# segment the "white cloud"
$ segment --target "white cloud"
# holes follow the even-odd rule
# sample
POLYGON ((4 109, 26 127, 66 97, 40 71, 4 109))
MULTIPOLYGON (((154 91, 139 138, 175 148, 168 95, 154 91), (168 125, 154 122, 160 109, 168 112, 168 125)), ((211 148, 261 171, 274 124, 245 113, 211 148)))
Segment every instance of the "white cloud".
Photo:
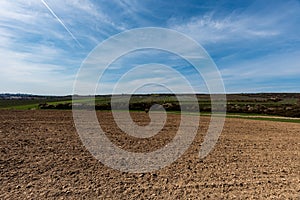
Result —
POLYGON ((300 3, 296 1, 289 1, 285 2, 279 2, 275 3, 271 6, 263 2, 256 2, 251 6, 243 10, 235 10, 229 13, 218 14, 219 10, 213 10, 203 15, 195 16, 188 20, 184 21, 172 17, 169 21, 169 27, 187 34, 203 44, 212 44, 220 42, 235 42, 243 40, 273 38, 277 36, 284 36, 294 34, 289 31, 290 30, 298 29, 294 25, 300 22, 296 20, 299 16, 300 3))
POLYGON ((270 26, 272 25, 276 26, 276 20, 271 24, 265 26, 261 26, 256 22, 258 22, 258 18, 254 16, 239 16, 235 14, 232 14, 224 18, 219 19, 213 17, 213 14, 208 14, 206 15, 192 18, 189 22, 182 24, 176 24, 174 19, 170 21, 170 27, 186 34, 197 40, 202 44, 232 41, 251 38, 275 36, 281 34, 280 30, 270 26))
POLYGON ((189 80, 180 73, 173 69, 172 67, 160 64, 146 64, 144 65, 136 66, 122 75, 119 80, 110 83, 106 82, 102 83, 100 80, 99 86, 99 90, 103 93, 118 93, 116 94, 125 93, 156 93, 161 92, 184 93, 190 93, 195 92, 191 86, 191 81, 189 80))
POLYGON ((67 68, 66 66, 57 64, 52 64, 45 62, 46 60, 57 59, 60 57, 59 52, 54 52, 53 49, 43 46, 30 52, 19 52, 7 50, 0 49, 0 55, 5 55, 5 59, 1 60, 0 75, 1 84, 0 85, 0 92, 21 92, 26 91, 32 93, 34 92, 38 94, 70 94, 72 91, 72 84, 74 76, 74 69, 73 71, 67 68))
POLYGON ((299 60, 300 56, 300 51, 296 52, 292 52, 283 54, 275 54, 257 58, 245 61, 242 61, 233 65, 228 66, 221 70, 222 75, 225 77, 229 77, 234 80, 247 79, 253 79, 274 78, 283 77, 300 76, 300 64, 299 60))
POLYGON ((226 87, 229 92, 252 92, 273 91, 294 92, 299 90, 298 83, 294 81, 300 77, 300 63, 299 61, 300 53, 298 50, 297 52, 293 52, 278 54, 274 54, 256 58, 249 60, 245 61, 241 61, 224 67, 221 71, 222 76, 226 87))
POLYGON ((299 60, 300 56, 299 47, 299 15, 300 3, 297 1, 275 2, 271 6, 266 2, 258 1, 251 6, 243 10, 236 10, 230 13, 218 13, 218 11, 212 11, 200 16, 196 16, 183 22, 174 18, 169 20, 169 27, 173 28, 190 36, 209 49, 217 63, 225 82, 226 88, 229 92, 248 92, 271 91, 284 91, 284 87, 288 91, 297 91, 296 80, 300 75, 300 64, 299 60))
POLYGON ((41 94, 70 94, 72 90, 72 80, 74 77, 74 70, 79 66, 81 57, 76 58, 77 53, 72 55, 69 51, 73 46, 57 45, 58 43, 72 44, 72 38, 62 31, 62 27, 55 20, 40 1, 33 0, 31 1, 0 1, 0 60, 0 92, 25 92, 41 94))

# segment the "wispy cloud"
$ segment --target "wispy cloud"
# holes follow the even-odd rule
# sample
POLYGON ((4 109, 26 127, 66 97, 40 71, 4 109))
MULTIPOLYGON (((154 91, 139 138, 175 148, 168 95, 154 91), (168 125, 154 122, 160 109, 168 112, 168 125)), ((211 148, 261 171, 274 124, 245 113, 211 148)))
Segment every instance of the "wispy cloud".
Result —
POLYGON ((221 9, 211 10, 203 14, 184 20, 179 20, 173 17, 169 21, 169 27, 173 28, 190 36, 205 46, 217 64, 224 78, 226 87, 228 92, 246 91, 250 92, 273 91, 286 86, 286 91, 295 91, 295 87, 291 87, 292 82, 295 84, 299 84, 294 78, 300 76, 299 55, 299 47, 300 38, 296 35, 300 30, 300 5, 299 1, 273 2, 271 6, 269 1, 265 2, 258 1, 243 9, 231 10, 221 9))
POLYGON ((187 34, 198 41, 205 45, 230 42, 233 43, 242 41, 243 43, 250 40, 258 40, 275 39, 290 36, 294 37, 296 34, 290 31, 298 28, 294 26, 299 23, 299 17, 300 3, 297 1, 291 1, 281 2, 275 1, 271 6, 270 3, 257 1, 247 8, 226 11, 226 9, 221 10, 218 8, 197 16, 194 16, 186 20, 181 20, 175 17, 168 19, 169 27, 187 34))
POLYGON ((251 80, 260 79, 265 79, 274 78, 274 79, 282 77, 291 77, 293 76, 298 77, 300 73, 300 62, 298 62, 300 57, 300 51, 297 52, 280 54, 276 54, 257 58, 245 61, 240 62, 235 65, 228 66, 221 70, 222 73, 225 78, 227 77, 232 80, 239 81, 245 79, 253 79, 251 80))
POLYGON ((69 79, 74 76, 77 69, 73 67, 79 66, 82 58, 78 57, 79 53, 71 54, 69 52, 75 48, 74 42, 71 37, 61 31, 60 25, 53 18, 41 1, 0 1, 0 39, 1 43, 0 48, 1 61, 0 66, 0 76, 1 81, 0 92, 26 92, 42 94, 52 94, 59 93, 63 94, 67 93, 71 93, 72 81, 69 79), (66 44, 62 46, 58 44, 66 44))
MULTIPOLYGON (((105 81, 99 83, 98 89, 103 93, 115 93, 119 94, 124 93, 160 93, 164 92, 178 93, 189 93, 196 92, 191 85, 192 81, 170 66, 159 64, 152 63, 154 64, 149 64, 139 65, 132 68, 121 76, 118 80, 111 82, 105 81)), ((108 75, 111 76, 111 74, 108 75)))
POLYGON ((237 63, 227 66, 221 70, 225 83, 229 89, 227 90, 230 92, 244 91, 253 92, 262 92, 266 90, 271 91, 284 91, 284 88, 286 88, 286 92, 291 91, 298 91, 300 82, 299 78, 300 72, 300 64, 299 59, 300 55, 300 51, 296 51, 298 52, 276 54, 260 57, 245 61, 241 61, 237 63))
POLYGON ((276 19, 272 23, 262 26, 259 22, 259 16, 251 16, 232 13, 224 18, 214 17, 214 13, 209 13, 202 16, 194 17, 186 23, 182 24, 177 24, 175 19, 170 19, 170 27, 174 29, 187 34, 196 39, 203 44, 208 44, 213 43, 234 41, 247 39, 269 37, 280 35, 282 30, 278 29, 276 19))

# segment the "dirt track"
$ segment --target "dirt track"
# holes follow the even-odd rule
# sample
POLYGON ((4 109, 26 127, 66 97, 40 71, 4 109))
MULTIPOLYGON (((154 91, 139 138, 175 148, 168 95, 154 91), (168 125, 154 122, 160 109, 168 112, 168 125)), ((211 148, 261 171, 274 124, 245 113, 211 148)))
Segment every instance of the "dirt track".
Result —
MULTIPOLYGON (((92 157, 81 143, 73 124, 71 111, 0 111, 0 199, 222 199, 267 199, 300 199, 300 124, 237 119, 226 119, 225 127, 217 145, 210 155, 201 161, 197 158, 201 142, 209 121, 208 117, 201 118, 201 127, 195 141, 185 154, 171 165, 156 172, 141 174, 124 173, 108 168, 92 157)), ((169 115, 167 124, 161 133, 150 140, 135 140, 123 134, 113 123, 109 112, 99 112, 99 117, 105 130, 109 132, 109 137, 120 146, 128 150, 144 152, 161 147, 171 140, 175 133, 179 120, 179 115, 169 115)), ((138 124, 146 124, 148 119, 146 113, 131 113, 138 124)))

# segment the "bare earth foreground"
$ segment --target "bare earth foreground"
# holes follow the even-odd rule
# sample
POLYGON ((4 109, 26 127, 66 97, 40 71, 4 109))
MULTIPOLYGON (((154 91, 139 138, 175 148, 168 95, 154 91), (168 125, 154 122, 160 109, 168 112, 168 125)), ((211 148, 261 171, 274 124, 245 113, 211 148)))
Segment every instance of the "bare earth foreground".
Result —
MULTIPOLYGON (((149 173, 139 174, 120 172, 107 167, 92 157, 82 144, 74 127, 71 111, 0 111, 0 199, 247 199, 300 199, 300 124, 239 119, 227 119, 221 136, 214 150, 201 162, 198 157, 201 143, 209 122, 209 117, 202 117, 199 130, 195 140, 185 154, 172 164, 160 170, 149 173)), ((165 145, 175 136, 181 115, 169 114, 167 123, 160 133, 149 139, 135 139, 123 133, 114 123, 110 112, 99 112, 98 117, 109 138, 116 144, 130 151, 141 152, 152 151, 165 145)), ((139 124, 144 125, 149 122, 148 115, 142 112, 132 112, 132 117, 139 124)))

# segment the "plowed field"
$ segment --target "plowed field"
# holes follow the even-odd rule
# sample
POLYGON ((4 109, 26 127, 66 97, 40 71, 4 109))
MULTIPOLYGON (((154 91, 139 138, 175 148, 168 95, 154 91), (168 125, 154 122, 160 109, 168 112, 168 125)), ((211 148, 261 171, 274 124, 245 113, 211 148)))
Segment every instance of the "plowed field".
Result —
MULTIPOLYGON (((91 156, 81 142, 73 123, 71 111, 16 111, 2 110, 0 116, 0 199, 267 199, 300 199, 300 124, 228 118, 221 136, 213 151, 203 160, 199 160, 198 155, 202 140, 209 123, 209 117, 201 117, 200 127, 195 140, 188 150, 174 163, 160 170, 141 174, 121 172, 107 167, 91 156)), ((111 112, 97 112, 101 123, 111 140, 119 146, 127 150, 141 152, 152 151, 165 145, 175 136, 180 119, 180 115, 169 113, 167 123, 160 133, 149 139, 134 139, 123 133, 114 123, 111 112)), ((143 125, 149 122, 148 114, 142 112, 131 112, 133 119, 139 124, 143 125)))

